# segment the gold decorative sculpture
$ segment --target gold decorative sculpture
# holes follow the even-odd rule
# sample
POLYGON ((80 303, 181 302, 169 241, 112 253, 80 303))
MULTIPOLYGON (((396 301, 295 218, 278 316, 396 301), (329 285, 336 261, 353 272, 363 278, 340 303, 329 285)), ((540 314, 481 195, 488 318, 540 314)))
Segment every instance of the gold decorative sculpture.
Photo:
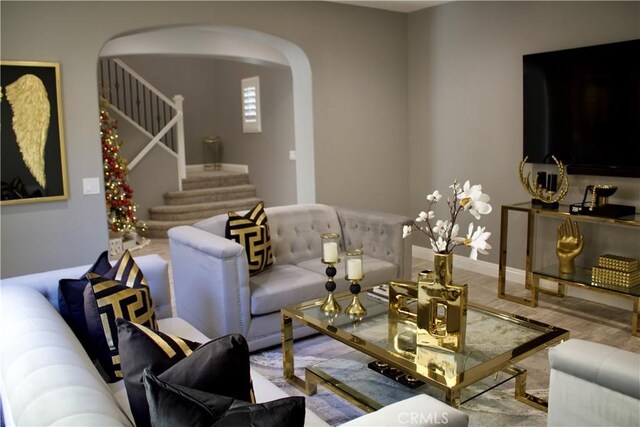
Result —
POLYGON ((437 347, 456 352, 463 351, 466 333, 468 288, 466 284, 458 285, 452 283, 452 254, 434 254, 434 271, 420 273, 418 283, 417 336, 417 344, 437 347))
POLYGON ((526 176, 523 176, 525 164, 528 158, 527 156, 520 162, 519 169, 519 175, 521 183, 527 192, 535 199, 539 200, 543 203, 551 205, 559 203, 566 195, 569 187, 568 179, 563 164, 554 155, 552 157, 558 168, 557 182, 552 186, 556 188, 551 188, 538 182, 532 183, 529 171, 526 176))
POLYGON ((45 163, 44 154, 50 119, 51 109, 47 92, 42 80, 33 74, 25 74, 14 82, 6 86, 6 97, 11 106, 13 117, 12 123, 18 145, 22 156, 27 167, 41 187, 46 188, 45 163))
POLYGON ((468 290, 466 285, 458 285, 452 284, 452 254, 435 254, 434 263, 434 271, 424 271, 420 273, 418 282, 404 281, 389 281, 389 319, 396 322, 410 322, 416 324, 416 339, 417 345, 429 346, 460 353, 464 348, 466 331, 468 290), (417 301, 417 309, 412 309, 411 304, 417 301))
POLYGON ((557 241, 556 250, 559 261, 559 272, 563 274, 571 274, 575 273, 575 258, 582 252, 584 245, 583 237, 580 232, 578 223, 567 217, 560 225, 557 230, 557 241))

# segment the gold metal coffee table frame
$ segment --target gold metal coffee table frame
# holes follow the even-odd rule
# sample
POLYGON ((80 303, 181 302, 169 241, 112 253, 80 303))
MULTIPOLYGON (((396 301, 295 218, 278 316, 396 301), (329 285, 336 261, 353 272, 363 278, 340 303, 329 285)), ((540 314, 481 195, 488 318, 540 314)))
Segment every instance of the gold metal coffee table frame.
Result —
MULTIPOLYGON (((462 389, 502 371, 509 373, 516 379, 515 392, 516 399, 542 410, 546 410, 546 401, 526 392, 526 370, 515 367, 516 363, 546 348, 569 338, 569 331, 516 315, 498 311, 473 303, 469 303, 471 334, 473 338, 473 327, 482 328, 482 322, 475 322, 474 318, 489 319, 491 323, 514 327, 514 331, 526 331, 517 346, 509 347, 507 342, 490 350, 488 355, 474 349, 473 343, 459 355, 466 360, 460 372, 444 376, 442 370, 429 364, 419 362, 420 356, 408 354, 389 343, 395 337, 416 327, 407 322, 388 322, 388 303, 367 298, 367 290, 361 292, 369 313, 361 320, 352 320, 342 313, 335 317, 324 317, 319 308, 323 299, 313 300, 281 309, 283 362, 283 375, 288 382, 308 395, 314 394, 319 383, 364 410, 371 411, 380 407, 365 395, 351 392, 345 392, 345 388, 314 374, 307 369, 303 380, 294 373, 293 321, 301 323, 362 353, 412 376, 444 392, 444 401, 451 406, 460 407, 460 396, 462 389), (375 322, 378 328, 387 329, 388 336, 377 339, 381 334, 371 337, 366 327, 375 322)), ((429 357, 432 350, 419 347, 413 350, 429 357)), ((351 295, 347 292, 336 295, 337 299, 348 299, 351 295)), ((455 358, 457 353, 447 352, 455 358)))
POLYGON ((591 284, 591 269, 577 267, 575 274, 560 274, 556 265, 534 270, 535 234, 536 216, 553 217, 561 220, 569 217, 574 221, 633 227, 640 227, 640 214, 619 218, 609 218, 585 215, 573 215, 569 213, 569 207, 563 204, 556 210, 549 210, 532 206, 530 202, 508 205, 503 205, 501 211, 501 222, 498 291, 499 298, 533 307, 537 306, 540 293, 562 298, 566 296, 566 286, 578 287, 601 293, 613 295, 632 300, 633 304, 633 310, 631 322, 631 333, 635 336, 640 336, 640 286, 625 288, 601 285, 597 286, 591 284), (508 229, 510 212, 526 213, 527 217, 527 227, 525 265, 525 282, 524 287, 528 294, 524 298, 507 293, 506 285, 508 229), (540 280, 545 280, 557 283, 557 291, 546 289, 540 287, 540 280))

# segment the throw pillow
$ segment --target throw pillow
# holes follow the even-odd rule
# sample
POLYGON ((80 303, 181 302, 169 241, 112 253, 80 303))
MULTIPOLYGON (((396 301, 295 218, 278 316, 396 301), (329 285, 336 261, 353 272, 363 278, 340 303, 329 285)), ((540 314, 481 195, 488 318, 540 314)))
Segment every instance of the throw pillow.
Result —
POLYGON ((143 369, 149 369, 163 380, 211 393, 219 394, 247 401, 252 399, 248 346, 243 336, 238 334, 224 336, 210 341, 202 345, 157 331, 122 319, 117 320, 118 329, 119 349, 124 380, 131 409, 137 426, 150 426, 149 411, 143 381, 143 369))
POLYGON ((253 404, 187 387, 169 383, 160 379, 146 368, 143 375, 146 393, 149 404, 151 425, 155 427, 170 427, 181 425, 226 427, 245 426, 260 427, 303 426, 305 417, 305 399, 300 396, 284 398, 269 402, 258 404, 253 404))
POLYGON ((58 294, 58 302, 60 314, 70 327, 76 336, 92 359, 96 356, 92 354, 91 349, 84 308, 84 291, 89 283, 89 279, 85 276, 90 273, 94 273, 100 275, 106 274, 112 267, 108 258, 108 252, 104 251, 90 268, 81 278, 75 279, 62 279, 59 281, 58 294))
POLYGON ((234 212, 229 212, 225 230, 225 236, 227 239, 234 240, 245 248, 249 267, 249 274, 254 275, 271 267, 273 263, 270 236, 269 228, 263 202, 259 202, 254 208, 249 210, 243 217, 234 212))
POLYGON ((122 318, 157 329, 157 324, 151 296, 151 291, 139 268, 127 250, 112 269, 103 276, 92 274, 87 275, 91 284, 84 289, 84 307, 88 333, 91 342, 92 352, 96 357, 108 382, 118 381, 123 375, 120 366, 120 358, 118 350, 118 340, 116 318, 122 318))

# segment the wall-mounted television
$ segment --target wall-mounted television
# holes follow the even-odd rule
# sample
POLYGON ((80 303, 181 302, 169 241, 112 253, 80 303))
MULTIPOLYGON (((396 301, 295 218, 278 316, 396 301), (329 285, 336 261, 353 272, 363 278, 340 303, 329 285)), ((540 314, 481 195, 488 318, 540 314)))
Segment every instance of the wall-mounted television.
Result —
POLYGON ((640 177, 640 39, 615 43, 527 55, 523 55, 523 79, 524 117, 523 154, 532 163, 552 163, 552 155, 566 164, 568 173, 594 175, 640 177))

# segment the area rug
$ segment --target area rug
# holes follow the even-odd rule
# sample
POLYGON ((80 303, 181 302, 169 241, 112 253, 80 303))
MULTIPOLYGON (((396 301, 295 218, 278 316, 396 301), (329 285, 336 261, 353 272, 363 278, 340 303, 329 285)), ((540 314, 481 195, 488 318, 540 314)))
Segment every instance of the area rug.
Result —
MULTIPOLYGON (((546 426, 547 414, 518 401, 514 397, 514 388, 515 380, 512 380, 463 404, 460 409, 470 415, 470 426, 546 426)), ((351 352, 350 348, 325 336, 316 336, 295 341, 295 371, 297 376, 304 378, 304 368, 351 352)), ((307 407, 332 426, 336 426, 363 415, 363 411, 319 385, 317 394, 306 398, 307 407)), ((291 395, 305 395, 286 382, 282 375, 282 356, 281 347, 277 346, 252 354, 250 358, 252 366, 268 379, 291 395)), ((547 398, 547 390, 528 390, 534 395, 547 398)))

